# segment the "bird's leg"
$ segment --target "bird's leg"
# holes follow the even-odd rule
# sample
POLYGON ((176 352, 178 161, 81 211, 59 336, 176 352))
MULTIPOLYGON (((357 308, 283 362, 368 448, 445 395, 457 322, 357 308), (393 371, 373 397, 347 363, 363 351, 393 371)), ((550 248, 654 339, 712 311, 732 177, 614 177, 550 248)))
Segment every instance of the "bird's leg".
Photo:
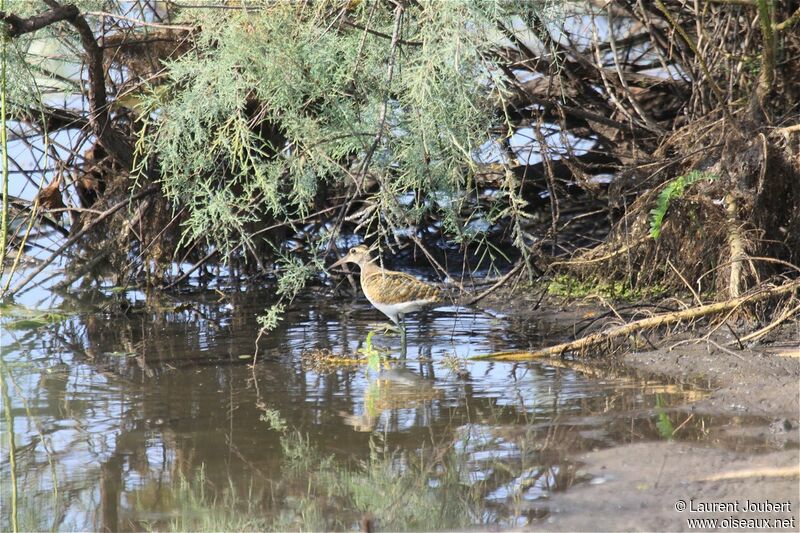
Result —
POLYGON ((399 315, 400 321, 401 343, 401 353, 400 355, 401 359, 405 359, 407 354, 407 345, 406 330, 405 315, 399 315))

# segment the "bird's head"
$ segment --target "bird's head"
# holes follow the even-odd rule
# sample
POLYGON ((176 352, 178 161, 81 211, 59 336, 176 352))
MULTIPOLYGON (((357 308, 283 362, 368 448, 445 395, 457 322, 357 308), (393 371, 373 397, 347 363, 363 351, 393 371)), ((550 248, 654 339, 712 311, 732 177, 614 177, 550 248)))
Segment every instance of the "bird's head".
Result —
POLYGON ((332 268, 348 263, 355 263, 361 266, 371 261, 371 255, 369 249, 366 245, 360 245, 350 248, 347 254, 334 263, 331 267, 332 268))

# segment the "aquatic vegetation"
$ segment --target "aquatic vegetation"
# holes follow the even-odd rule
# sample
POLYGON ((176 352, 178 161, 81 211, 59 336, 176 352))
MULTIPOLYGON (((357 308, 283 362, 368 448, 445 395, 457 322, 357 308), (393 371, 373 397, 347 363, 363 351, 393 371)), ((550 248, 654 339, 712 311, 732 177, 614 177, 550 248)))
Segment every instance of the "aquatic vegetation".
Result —
POLYGON ((373 346, 372 340, 375 332, 371 331, 368 333, 363 347, 359 349, 359 352, 365 356, 368 368, 375 372, 379 371, 382 363, 385 359, 387 354, 387 350, 380 350, 373 346))
POLYGON ((266 422, 272 430, 284 433, 288 428, 286 419, 282 417, 280 412, 277 409, 265 408, 264 413, 260 416, 260 420, 266 422))
POLYGON ((334 372, 342 367, 353 366, 359 366, 368 364, 368 359, 364 357, 356 356, 355 357, 347 354, 336 354, 328 349, 314 349, 304 351, 301 355, 301 364, 305 370, 311 370, 320 373, 334 372))
POLYGON ((584 298, 592 296, 599 296, 619 300, 634 301, 649 297, 657 297, 664 294, 667 290, 664 286, 657 285, 646 287, 642 286, 634 288, 626 281, 608 281, 593 277, 583 279, 567 274, 562 274, 554 277, 547 285, 548 295, 572 298, 584 298))

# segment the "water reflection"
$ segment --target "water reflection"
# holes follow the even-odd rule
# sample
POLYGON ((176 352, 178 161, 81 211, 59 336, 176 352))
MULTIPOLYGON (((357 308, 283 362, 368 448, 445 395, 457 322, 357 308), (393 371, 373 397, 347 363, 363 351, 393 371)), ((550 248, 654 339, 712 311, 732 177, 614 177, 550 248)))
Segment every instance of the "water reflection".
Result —
MULTIPOLYGON (((131 303, 131 295, 93 296, 89 302, 65 302, 62 312, 77 313, 47 326, 16 327, 4 316, 2 351, 3 404, 2 527, 6 530, 58 530, 224 527, 205 513, 212 504, 239 495, 226 509, 239 509, 237 520, 250 512, 261 521, 238 525, 257 529, 319 525, 328 528, 357 528, 364 518, 399 528, 455 527, 486 522, 521 526, 542 512, 536 503, 553 491, 567 489, 576 479, 576 466, 568 459, 574 452, 659 436, 655 400, 666 406, 693 392, 632 379, 590 379, 572 368, 485 362, 463 364, 464 357, 494 351, 524 348, 540 342, 512 319, 454 307, 409 319, 408 358, 376 373, 361 364, 312 369, 303 360, 309 349, 354 354, 362 347, 371 324, 381 316, 364 301, 325 303, 322 297, 296 303, 277 329, 259 340, 258 363, 250 367, 257 336, 256 315, 268 305, 270 294, 250 291, 224 296, 214 292, 131 303), (405 523, 402 512, 365 518, 375 502, 364 503, 345 480, 381 487, 376 472, 388 468, 396 475, 416 473, 413 496, 451 494, 470 511, 452 510, 453 522, 405 523), (331 494, 330 486, 339 487, 338 501, 321 506, 320 493, 309 493, 312 479, 331 494), (304 473, 295 460, 307 454, 304 473), (16 446, 9 456, 10 438, 16 446)), ((680 428, 679 438, 704 439, 713 420, 697 417, 680 428)), ((376 335, 375 344, 396 354, 400 338, 376 335)), ((550 335, 553 325, 539 324, 538 335, 550 335)), ((684 413, 674 413, 674 428, 687 418, 684 413)))

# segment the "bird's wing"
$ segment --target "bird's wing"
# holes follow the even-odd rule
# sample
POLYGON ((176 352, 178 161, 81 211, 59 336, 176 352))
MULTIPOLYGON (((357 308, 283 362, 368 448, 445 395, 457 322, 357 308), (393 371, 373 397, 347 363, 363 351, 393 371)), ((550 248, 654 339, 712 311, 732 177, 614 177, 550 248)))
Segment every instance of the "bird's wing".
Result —
POLYGON ((429 301, 433 302, 441 298, 439 289, 421 281, 408 274, 394 271, 383 271, 381 272, 373 272, 363 277, 362 282, 365 287, 365 292, 369 291, 374 299, 384 304, 393 304, 411 301, 429 301))

